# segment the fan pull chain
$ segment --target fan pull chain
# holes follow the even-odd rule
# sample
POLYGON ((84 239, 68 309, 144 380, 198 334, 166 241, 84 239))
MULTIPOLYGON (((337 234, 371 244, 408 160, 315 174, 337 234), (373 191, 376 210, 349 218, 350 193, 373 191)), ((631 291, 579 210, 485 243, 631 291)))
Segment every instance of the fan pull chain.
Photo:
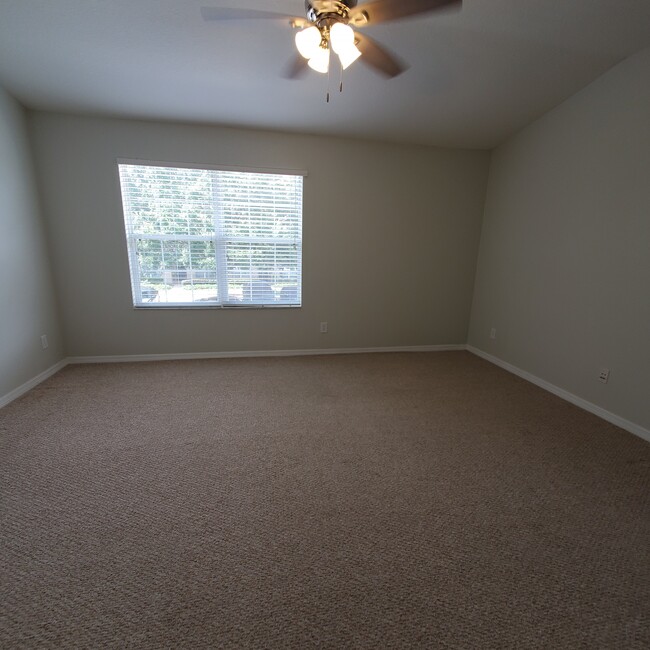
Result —
MULTIPOLYGON (((327 87, 326 102, 329 103, 330 99, 330 70, 331 66, 329 65, 328 64, 327 75, 327 87)), ((331 61, 331 53, 330 55, 330 63, 331 61)))
POLYGON ((340 77, 339 92, 342 93, 343 83, 342 84, 343 70, 343 66, 341 62, 340 67, 340 77))

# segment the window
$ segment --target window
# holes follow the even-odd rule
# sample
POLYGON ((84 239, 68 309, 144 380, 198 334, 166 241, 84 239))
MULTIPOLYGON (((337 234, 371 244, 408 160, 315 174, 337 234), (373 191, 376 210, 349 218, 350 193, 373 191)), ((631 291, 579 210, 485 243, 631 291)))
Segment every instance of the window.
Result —
POLYGON ((123 203, 134 306, 138 307, 233 306, 299 306, 301 302, 302 228, 302 173, 281 174, 163 166, 151 163, 135 164, 125 161, 118 164, 123 203))

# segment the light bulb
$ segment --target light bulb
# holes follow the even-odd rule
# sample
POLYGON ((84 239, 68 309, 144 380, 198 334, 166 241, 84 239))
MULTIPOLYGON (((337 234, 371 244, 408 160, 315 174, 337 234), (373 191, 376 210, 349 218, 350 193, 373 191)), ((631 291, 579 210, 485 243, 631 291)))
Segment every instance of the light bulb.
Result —
POLYGON ((301 55, 306 59, 310 59, 317 54, 321 41, 321 34, 319 30, 315 25, 296 33, 295 38, 296 47, 301 55))
POLYGON ((342 68, 345 70, 356 60, 362 55, 361 51, 353 44, 338 53, 342 68))
POLYGON ((337 54, 340 54, 351 46, 354 46, 354 31, 350 26, 343 23, 337 22, 330 28, 330 40, 332 48, 337 54))
POLYGON ((310 59, 308 63, 309 67, 318 72, 323 73, 328 73, 330 52, 328 48, 319 47, 317 52, 310 59))

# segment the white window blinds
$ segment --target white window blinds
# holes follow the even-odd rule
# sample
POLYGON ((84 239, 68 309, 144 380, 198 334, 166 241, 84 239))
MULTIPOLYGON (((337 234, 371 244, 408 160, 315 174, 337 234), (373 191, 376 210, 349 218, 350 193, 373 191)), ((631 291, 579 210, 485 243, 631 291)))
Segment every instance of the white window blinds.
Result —
POLYGON ((134 304, 138 306, 272 306, 301 304, 302 230, 302 175, 229 171, 121 163, 119 167, 134 304))

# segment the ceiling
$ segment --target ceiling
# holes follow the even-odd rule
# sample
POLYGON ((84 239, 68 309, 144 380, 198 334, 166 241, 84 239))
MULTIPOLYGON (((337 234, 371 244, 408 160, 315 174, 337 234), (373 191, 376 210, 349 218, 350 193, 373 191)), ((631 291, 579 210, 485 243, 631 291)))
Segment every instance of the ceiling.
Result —
POLYGON ((465 0, 461 12, 430 14, 366 28, 365 32, 410 63, 410 70, 389 81, 358 61, 344 73, 344 92, 338 93, 338 72, 332 76, 332 100, 326 104, 327 76, 311 71, 301 80, 287 80, 280 75, 294 53, 293 30, 284 22, 253 20, 206 23, 201 16, 201 6, 249 8, 304 16, 304 0, 0 0, 0 84, 27 107, 78 113, 220 124, 468 148, 491 148, 625 58, 650 45, 650 2, 646 0, 465 0))

